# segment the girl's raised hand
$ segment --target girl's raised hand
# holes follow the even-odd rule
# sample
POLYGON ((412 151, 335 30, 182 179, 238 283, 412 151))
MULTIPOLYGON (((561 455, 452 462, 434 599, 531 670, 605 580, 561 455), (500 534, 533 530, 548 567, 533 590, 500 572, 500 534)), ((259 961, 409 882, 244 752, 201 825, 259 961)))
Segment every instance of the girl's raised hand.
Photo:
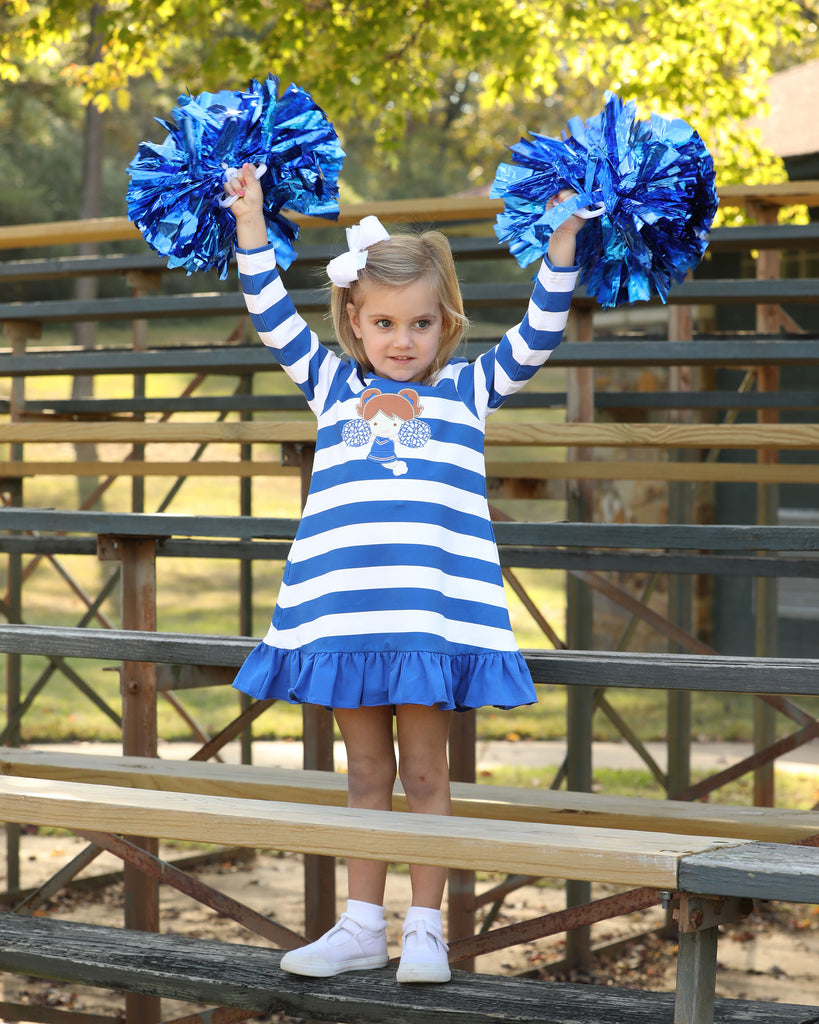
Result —
POLYGON ((223 205, 228 206, 237 218, 256 212, 261 213, 263 204, 262 191, 260 183, 257 177, 257 168, 252 163, 246 163, 236 171, 226 180, 224 188, 226 195, 223 205))
POLYGON ((237 241, 240 248, 247 249, 260 248, 267 244, 267 230, 263 213, 263 195, 260 182, 257 177, 257 169, 252 163, 246 163, 225 182, 225 193, 228 198, 233 197, 229 207, 237 221, 237 241))
MULTIPOLYGON (((587 221, 574 213, 555 229, 550 237, 547 255, 549 262, 555 267, 573 266, 575 260, 576 236, 587 221)), ((574 197, 576 193, 570 189, 564 189, 548 200, 546 210, 552 209, 553 207, 574 197)))

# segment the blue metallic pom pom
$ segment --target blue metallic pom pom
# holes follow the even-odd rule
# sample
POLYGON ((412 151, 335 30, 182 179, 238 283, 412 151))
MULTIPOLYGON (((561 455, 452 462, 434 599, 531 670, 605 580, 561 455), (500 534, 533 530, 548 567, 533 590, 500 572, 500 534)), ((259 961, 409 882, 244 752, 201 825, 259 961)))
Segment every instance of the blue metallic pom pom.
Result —
POLYGON ((635 102, 625 103, 609 92, 603 112, 585 121, 575 116, 568 123, 570 134, 557 139, 535 134, 511 147, 516 163, 499 165, 490 196, 504 199, 504 211, 497 216, 495 230, 522 267, 545 255, 552 231, 577 209, 602 205, 603 214, 587 223, 577 238, 577 263, 582 267, 580 282, 605 308, 657 296, 665 303, 672 285, 681 282, 703 257, 718 204, 712 158, 696 131, 681 119, 668 119, 652 114, 648 122, 635 120, 635 102), (562 189, 573 189, 579 196, 544 212, 547 201, 562 189))
POLYGON ((184 267, 188 273, 216 268, 224 280, 234 251, 236 226, 234 215, 218 203, 223 194, 225 169, 249 162, 269 168, 261 178, 268 239, 275 249, 277 264, 285 270, 296 256, 292 243, 298 235, 298 227, 281 215, 282 208, 333 219, 338 217, 338 176, 345 156, 331 123, 307 92, 292 84, 279 96, 279 78, 271 74, 263 84, 251 79, 247 89, 179 97, 171 121, 157 120, 169 133, 162 143, 143 142, 129 165, 128 214, 153 249, 168 259, 168 267, 184 267))

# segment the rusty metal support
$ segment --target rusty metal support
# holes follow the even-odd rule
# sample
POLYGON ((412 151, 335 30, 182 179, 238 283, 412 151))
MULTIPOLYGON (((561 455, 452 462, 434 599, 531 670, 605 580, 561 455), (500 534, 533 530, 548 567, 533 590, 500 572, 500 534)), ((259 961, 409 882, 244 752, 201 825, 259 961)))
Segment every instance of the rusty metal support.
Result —
POLYGON ((257 1020, 268 1015, 252 1011, 221 1007, 205 1011, 163 1022, 163 1024, 238 1024, 245 1021, 257 1020))
POLYGON ((532 919, 475 936, 450 943, 450 962, 457 962, 464 958, 477 956, 499 951, 513 945, 532 941, 573 929, 586 928, 594 923, 624 914, 639 911, 663 903, 663 893, 654 889, 642 887, 532 919))
POLYGON ((810 725, 781 739, 763 750, 759 751, 711 777, 691 786, 683 792, 677 795, 676 800, 697 800, 718 788, 799 747, 819 736, 819 721, 814 720, 810 725))
POLYGON ((189 760, 200 761, 207 761, 226 745, 234 739, 270 706, 276 702, 272 699, 255 701, 217 734, 204 746, 192 756, 189 760))
POLYGON ((303 937, 268 917, 217 890, 184 871, 152 854, 128 839, 108 834, 82 830, 75 832, 96 846, 113 854, 142 873, 170 886, 213 910, 221 916, 235 921, 254 933, 272 941, 286 949, 296 948, 305 944, 303 937))
POLYGON ((7 1022, 26 1022, 26 1024, 121 1024, 122 1017, 61 1009, 45 1006, 37 1006, 4 1002, 0 1002, 0 1020, 7 1022))

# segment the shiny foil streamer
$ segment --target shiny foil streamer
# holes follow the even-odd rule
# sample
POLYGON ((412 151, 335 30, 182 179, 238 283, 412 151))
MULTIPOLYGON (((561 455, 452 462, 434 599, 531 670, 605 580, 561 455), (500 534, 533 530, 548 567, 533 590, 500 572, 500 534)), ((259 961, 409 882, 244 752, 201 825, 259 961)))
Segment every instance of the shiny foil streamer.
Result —
POLYGON ((552 231, 577 209, 603 204, 604 214, 588 221, 578 236, 577 262, 582 268, 580 282, 605 308, 658 296, 665 303, 671 288, 699 263, 708 245, 710 228, 718 207, 713 160, 696 131, 684 121, 652 114, 648 121, 637 121, 634 101, 625 103, 613 93, 607 93, 604 111, 590 119, 572 118, 560 139, 534 134, 511 147, 515 163, 499 165, 490 196, 504 199, 504 209, 496 219, 495 230, 522 267, 545 255, 552 231), (545 211, 547 200, 566 187, 575 191, 579 197, 545 211))
POLYGON ((169 133, 162 143, 142 142, 127 169, 131 180, 127 190, 128 215, 153 249, 165 258, 170 268, 182 267, 189 273, 216 268, 224 280, 235 248, 236 221, 229 209, 220 206, 227 167, 239 168, 246 162, 268 165, 261 179, 268 239, 275 248, 277 264, 285 270, 297 255, 292 244, 298 235, 298 227, 280 212, 284 209, 335 220, 338 215, 338 177, 345 155, 331 123, 306 91, 292 84, 279 96, 279 79, 271 74, 263 83, 252 79, 246 89, 179 97, 169 121, 156 119, 169 133))

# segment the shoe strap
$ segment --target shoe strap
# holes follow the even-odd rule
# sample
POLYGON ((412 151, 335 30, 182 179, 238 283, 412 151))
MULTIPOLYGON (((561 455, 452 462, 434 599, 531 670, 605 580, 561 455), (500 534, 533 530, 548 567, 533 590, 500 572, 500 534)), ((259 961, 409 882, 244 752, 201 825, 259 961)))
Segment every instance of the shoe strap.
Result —
POLYGON ((387 927, 385 920, 377 928, 372 928, 364 925, 345 911, 341 914, 337 923, 331 931, 335 931, 342 929, 354 935, 359 931, 363 931, 373 933, 385 932, 387 927))
POLYGON ((430 927, 426 921, 422 918, 418 918, 410 923, 405 925, 403 929, 403 935, 405 938, 409 935, 416 933, 420 942, 428 938, 443 947, 444 952, 449 952, 449 947, 443 938, 443 934, 433 927, 430 927))

